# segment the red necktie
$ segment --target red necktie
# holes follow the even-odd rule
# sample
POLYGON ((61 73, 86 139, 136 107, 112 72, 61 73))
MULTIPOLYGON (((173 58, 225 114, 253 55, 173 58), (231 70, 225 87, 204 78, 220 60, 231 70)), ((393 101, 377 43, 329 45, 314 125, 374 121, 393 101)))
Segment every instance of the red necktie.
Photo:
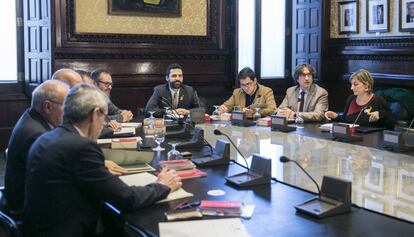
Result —
POLYGON ((305 91, 301 91, 300 95, 300 99, 299 112, 303 112, 304 102, 305 91))

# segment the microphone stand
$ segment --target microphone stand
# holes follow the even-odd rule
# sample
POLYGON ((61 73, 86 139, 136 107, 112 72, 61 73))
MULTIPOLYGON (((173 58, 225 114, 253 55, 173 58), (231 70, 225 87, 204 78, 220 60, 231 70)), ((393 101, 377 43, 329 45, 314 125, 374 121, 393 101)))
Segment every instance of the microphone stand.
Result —
MULTIPOLYGON (((247 160, 242 154, 227 134, 222 133, 220 130, 216 129, 214 131, 214 135, 222 135, 226 137, 234 147, 236 150, 242 157, 246 163, 247 172, 240 173, 235 175, 229 176, 225 178, 228 183, 235 186, 239 187, 243 187, 259 185, 264 184, 270 184, 271 180, 272 180, 271 175, 271 159, 266 158, 260 156, 256 154, 253 155, 252 160, 251 167, 249 168, 247 160)), ((239 163, 235 162, 236 163, 240 165, 239 163)), ((244 167, 243 165, 240 166, 244 167)))
POLYGON ((291 162, 295 163, 312 181, 316 186, 318 190, 318 195, 310 200, 307 201, 301 204, 296 205, 295 207, 297 211, 311 216, 319 218, 323 218, 329 216, 340 214, 351 211, 352 202, 351 201, 352 184, 350 181, 331 176, 324 176, 322 183, 322 190, 317 183, 305 169, 296 161, 292 160, 285 156, 280 156, 280 162, 284 163, 291 162))

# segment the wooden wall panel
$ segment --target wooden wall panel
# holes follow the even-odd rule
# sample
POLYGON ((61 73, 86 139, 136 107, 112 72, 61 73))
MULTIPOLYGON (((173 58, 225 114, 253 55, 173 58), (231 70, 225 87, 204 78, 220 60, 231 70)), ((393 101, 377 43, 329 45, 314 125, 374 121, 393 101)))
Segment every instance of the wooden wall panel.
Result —
POLYGON ((234 10, 234 2, 222 0, 206 0, 208 8, 207 31, 207 36, 136 35, 77 33, 75 29, 75 0, 54 0, 54 28, 52 41, 53 53, 53 71, 63 67, 78 68, 91 71, 97 68, 105 68, 111 72, 114 83, 114 88, 111 96, 113 101, 121 108, 127 108, 135 111, 137 107, 144 107, 151 94, 155 85, 165 83, 165 68, 172 63, 178 63, 183 66, 184 76, 184 82, 198 89, 199 95, 212 102, 219 97, 227 97, 231 91, 235 77, 232 73, 233 63, 232 56, 234 51, 230 33, 233 27, 231 18, 234 10))

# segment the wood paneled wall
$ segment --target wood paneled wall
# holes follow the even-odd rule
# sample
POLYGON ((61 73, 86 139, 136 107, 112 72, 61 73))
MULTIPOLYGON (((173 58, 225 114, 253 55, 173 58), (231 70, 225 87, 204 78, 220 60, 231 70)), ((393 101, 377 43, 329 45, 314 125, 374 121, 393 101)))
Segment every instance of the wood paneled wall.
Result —
POLYGON ((106 68, 111 72, 114 83, 114 87, 111 97, 115 104, 122 108, 126 108, 135 111, 137 107, 144 107, 151 94, 155 85, 165 83, 165 69, 171 63, 178 63, 183 66, 184 76, 184 82, 196 88, 201 96, 206 98, 211 103, 216 102, 218 94, 226 97, 235 77, 232 73, 234 51, 232 30, 233 26, 233 1, 217 0, 207 0, 207 36, 133 35, 77 33, 75 29, 75 0, 54 0, 54 15, 53 19, 55 27, 52 43, 53 71, 63 67, 80 68, 90 71, 99 68, 106 68))

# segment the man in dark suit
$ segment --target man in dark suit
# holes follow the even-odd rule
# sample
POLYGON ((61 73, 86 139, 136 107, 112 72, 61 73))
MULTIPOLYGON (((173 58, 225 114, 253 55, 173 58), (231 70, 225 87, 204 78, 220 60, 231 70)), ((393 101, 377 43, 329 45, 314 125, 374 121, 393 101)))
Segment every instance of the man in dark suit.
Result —
POLYGON ((5 205, 10 214, 18 219, 23 210, 24 198, 25 177, 28 151, 35 140, 42 134, 59 125, 62 119, 62 107, 65 95, 69 92, 69 88, 67 84, 56 80, 50 80, 41 84, 33 91, 32 98, 31 107, 25 111, 15 126, 9 141, 8 147, 5 177, 5 188, 4 193, 5 201, 5 205))
POLYGON ((189 109, 200 107, 202 107, 199 100, 197 93, 193 87, 183 84, 183 74, 182 67, 178 64, 172 64, 167 67, 166 72, 166 84, 155 86, 153 94, 147 103, 146 108, 146 112, 153 111, 155 116, 160 116, 165 113, 164 107, 173 107, 170 109, 173 109, 175 114, 184 115, 189 114, 189 109))
POLYGON ((171 192, 181 187, 181 178, 172 170, 161 170, 157 182, 143 187, 129 186, 108 171, 104 164, 104 156, 101 149, 96 143, 96 139, 101 131, 108 109, 108 98, 95 87, 83 83, 72 88, 66 98, 64 104, 63 124, 55 129, 44 134, 38 138, 29 151, 23 226, 24 233, 28 236, 92 236, 96 233, 96 229, 103 203, 107 202, 124 212, 133 211, 152 204, 157 201, 164 198, 171 192))

